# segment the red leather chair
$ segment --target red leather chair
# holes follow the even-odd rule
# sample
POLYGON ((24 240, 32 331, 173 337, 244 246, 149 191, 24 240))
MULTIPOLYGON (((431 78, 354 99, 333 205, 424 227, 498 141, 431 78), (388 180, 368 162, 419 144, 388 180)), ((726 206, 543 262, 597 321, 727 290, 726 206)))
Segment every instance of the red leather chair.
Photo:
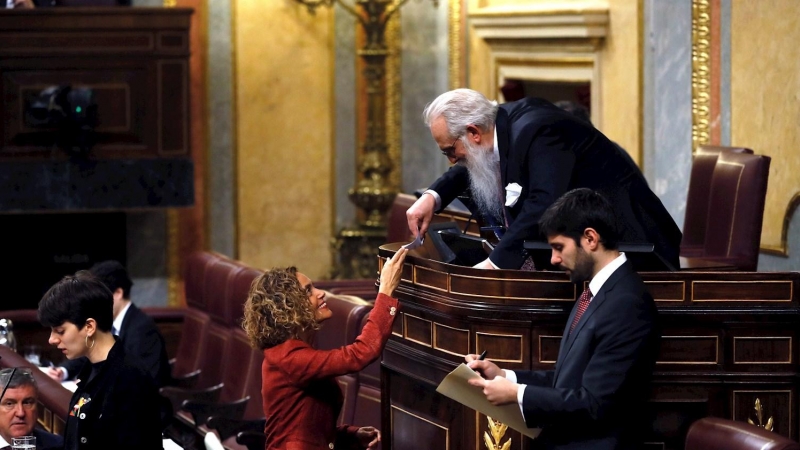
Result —
POLYGON ((703 255, 706 235, 711 182, 719 154, 725 152, 754 154, 751 149, 740 147, 701 146, 694 155, 689 183, 680 255, 686 257, 699 257, 703 255))
POLYGON ((771 159, 767 156, 740 153, 722 152, 718 157, 711 183, 707 224, 707 232, 705 237, 703 259, 729 264, 742 271, 755 271, 757 267, 766 194, 771 159))
MULTIPOLYGON (((360 426, 372 426, 381 431, 381 382, 380 375, 381 357, 363 369, 358 375, 359 382, 354 404, 352 424, 360 426)), ((368 313, 362 318, 359 330, 365 325, 369 317, 368 313)), ((379 443, 377 449, 381 450, 381 444, 379 443)))
POLYGON ((712 417, 707 417, 694 422, 688 432, 685 443, 685 450, 800 450, 800 444, 792 440, 772 432, 748 423, 712 417))
POLYGON ((413 204, 417 199, 414 195, 398 193, 390 209, 387 226, 387 236, 386 243, 403 242, 407 242, 411 240, 411 233, 408 227, 408 223, 406 217, 406 212, 413 204))

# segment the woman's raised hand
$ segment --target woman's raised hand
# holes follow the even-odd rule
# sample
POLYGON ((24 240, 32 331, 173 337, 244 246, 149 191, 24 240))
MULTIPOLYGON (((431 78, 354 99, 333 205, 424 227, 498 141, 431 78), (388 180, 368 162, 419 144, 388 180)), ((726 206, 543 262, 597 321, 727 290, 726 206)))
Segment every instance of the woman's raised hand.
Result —
POLYGON ((380 277, 380 282, 379 293, 392 296, 394 291, 400 283, 403 267, 403 263, 407 253, 408 253, 408 249, 400 248, 393 257, 388 259, 384 265, 380 277))

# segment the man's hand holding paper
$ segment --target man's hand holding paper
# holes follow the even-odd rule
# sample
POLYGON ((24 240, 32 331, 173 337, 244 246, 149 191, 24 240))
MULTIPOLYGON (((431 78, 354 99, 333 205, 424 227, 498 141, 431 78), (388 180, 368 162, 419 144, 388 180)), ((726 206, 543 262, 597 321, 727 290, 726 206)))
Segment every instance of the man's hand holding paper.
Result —
POLYGON ((497 376, 492 379, 474 378, 468 380, 469 384, 483 389, 483 393, 491 404, 498 406, 517 402, 518 391, 520 386, 502 376, 497 376))

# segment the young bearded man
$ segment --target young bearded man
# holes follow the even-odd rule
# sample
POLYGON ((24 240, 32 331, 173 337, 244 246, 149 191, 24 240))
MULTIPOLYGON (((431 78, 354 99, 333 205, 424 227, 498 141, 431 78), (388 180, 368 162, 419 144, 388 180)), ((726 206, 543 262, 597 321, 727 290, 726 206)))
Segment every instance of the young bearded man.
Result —
POLYGON ((653 300, 641 279, 617 248, 619 235, 612 207, 599 193, 588 189, 576 189, 565 194, 543 213, 540 226, 552 249, 551 263, 565 270, 578 286, 588 285, 569 315, 554 371, 504 371, 488 360, 479 360, 477 355, 466 355, 468 366, 482 374, 483 378, 469 381, 472 385, 481 388, 489 401, 496 405, 518 403, 528 427, 543 429, 533 445, 538 449, 633 449, 640 444, 636 431, 643 428, 634 418, 642 416, 641 411, 649 394, 649 384, 658 350, 657 311, 653 300))

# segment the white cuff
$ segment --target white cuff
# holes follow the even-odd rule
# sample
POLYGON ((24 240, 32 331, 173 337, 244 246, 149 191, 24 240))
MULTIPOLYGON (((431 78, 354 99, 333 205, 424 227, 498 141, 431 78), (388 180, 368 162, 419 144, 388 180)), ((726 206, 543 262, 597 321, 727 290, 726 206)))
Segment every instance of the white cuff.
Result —
POLYGON ((503 371, 504 375, 505 378, 514 383, 516 383, 517 379, 515 372, 511 370, 501 369, 503 371))
POLYGON ((422 195, 429 194, 433 196, 435 200, 435 207, 434 211, 436 211, 440 209, 441 205, 441 198, 437 192, 433 190, 427 189, 429 190, 424 191, 422 195))

